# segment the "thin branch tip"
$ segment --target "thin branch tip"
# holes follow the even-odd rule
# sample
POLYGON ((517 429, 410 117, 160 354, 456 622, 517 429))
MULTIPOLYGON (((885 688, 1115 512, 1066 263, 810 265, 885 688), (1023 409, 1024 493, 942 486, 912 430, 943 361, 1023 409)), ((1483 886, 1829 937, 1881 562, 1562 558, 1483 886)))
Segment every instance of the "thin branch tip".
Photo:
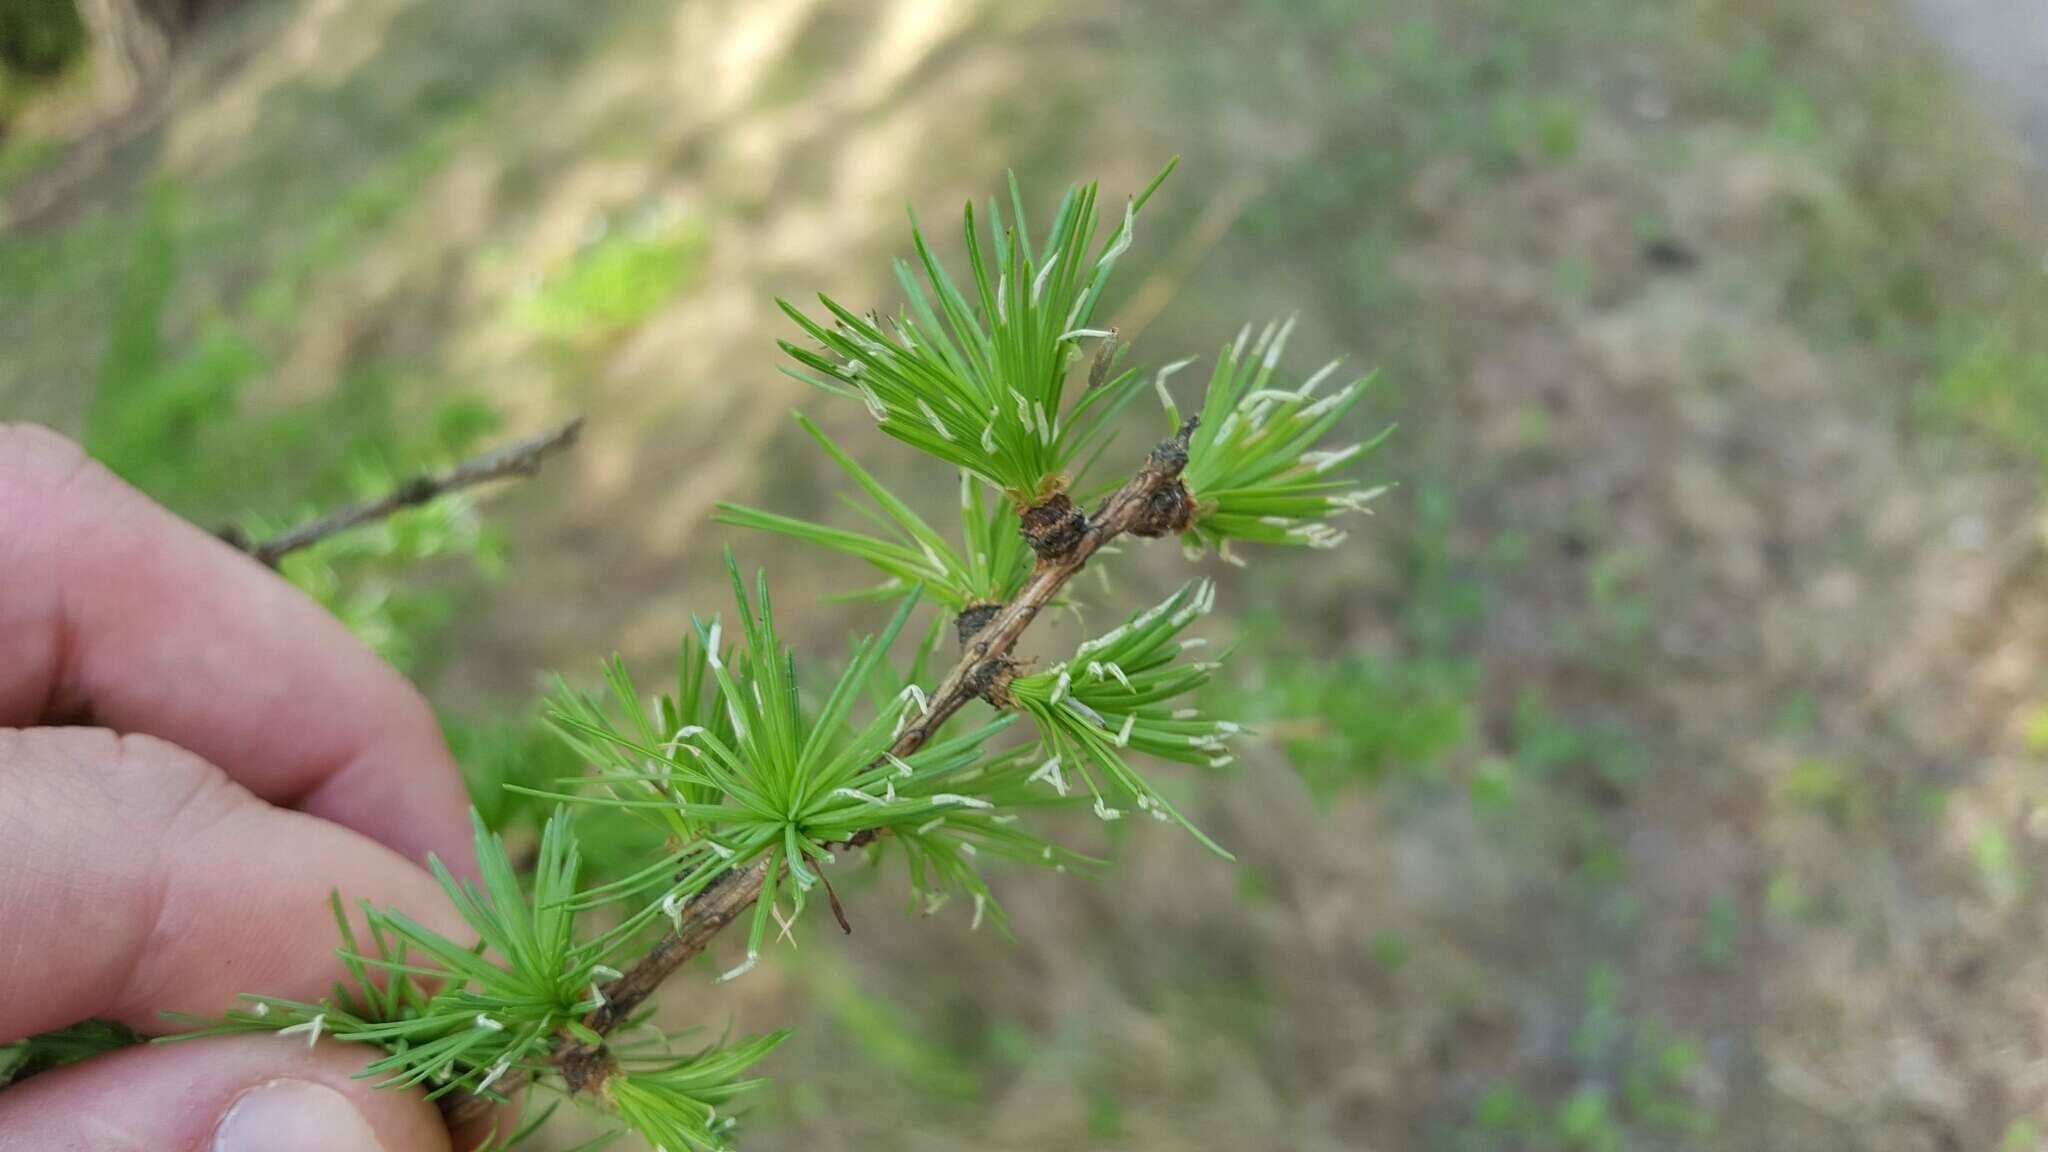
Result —
POLYGON ((473 456, 443 472, 408 478, 384 496, 318 517, 262 541, 251 541, 241 529, 231 526, 218 532, 220 539, 274 569, 285 556, 353 528, 380 521, 404 509, 421 506, 444 495, 500 479, 535 475, 546 459, 575 445, 585 422, 580 415, 540 435, 473 456))

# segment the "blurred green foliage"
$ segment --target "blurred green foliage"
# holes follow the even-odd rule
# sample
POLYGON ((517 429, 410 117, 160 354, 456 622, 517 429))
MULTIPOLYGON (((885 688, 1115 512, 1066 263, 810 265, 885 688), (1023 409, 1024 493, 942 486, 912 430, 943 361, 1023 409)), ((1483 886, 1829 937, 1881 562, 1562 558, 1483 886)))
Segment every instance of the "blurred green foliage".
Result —
POLYGON ((1562 1090, 1509 1082, 1493 1083, 1476 1097, 1469 1121, 1452 1145, 1468 1152, 1619 1152, 1627 1148, 1670 1146, 1672 1141, 1704 1141, 1714 1134, 1713 1116, 1703 1105, 1702 1077, 1704 1058, 1699 1042, 1652 1019, 1633 1017, 1622 1008, 1618 973, 1604 965, 1596 965, 1585 974, 1580 1019, 1570 1038, 1574 1078, 1562 1090))
POLYGON ((73 81, 87 72, 80 65, 88 37, 72 0, 7 0, 0 4, 0 191, 4 191, 18 175, 42 166, 63 149, 53 141, 19 134, 10 130, 18 116, 46 93, 75 87, 73 81))
MULTIPOLYGON (((552 801, 508 789, 508 784, 539 792, 557 788, 561 780, 581 774, 587 766, 537 714, 512 712, 466 716, 446 712, 441 715, 442 730, 463 773, 472 803, 485 826, 516 843, 532 844, 555 808, 552 801)), ((664 850, 658 830, 624 810, 584 806, 571 811, 581 848, 585 878, 595 884, 630 875, 664 850)))
POLYGON ((982 1095, 982 1083, 974 1062, 963 1059, 946 1045, 929 1039, 917 1032, 916 1021, 886 1000, 870 995, 859 987, 837 953, 827 949, 809 957, 800 968, 807 990, 837 1029, 850 1039, 873 1067, 899 1078, 921 1097, 951 1101, 973 1101, 982 1095))
MULTIPOLYGON (((1972 317, 1952 320, 1939 344, 1941 367, 1934 386, 1934 400, 1941 411, 1965 421, 2048 466, 2048 343, 2034 326, 2010 319, 1972 317)), ((2048 302, 2048 288, 2039 295, 2048 302)))
POLYGON ((6 84, 5 73, 10 70, 31 77, 46 77, 64 68, 81 54, 86 45, 86 32, 73 0, 8 0, 0 9, 0 84, 6 84))
POLYGON ((1266 718, 1255 722, 1278 743, 1313 794, 1326 802, 1346 786, 1372 783, 1397 768, 1426 768, 1467 741, 1472 725, 1473 669, 1455 664, 1416 665, 1400 660, 1363 656, 1343 659, 1333 666, 1298 658, 1277 660, 1252 689, 1251 714, 1266 718))
POLYGON ((523 310, 526 321, 551 338, 573 344, 613 337, 636 326, 693 284, 701 268, 706 241, 705 230, 699 221, 657 214, 609 229, 583 247, 567 266, 545 280, 523 310))
MULTIPOLYGON (((252 541, 339 506, 384 495, 412 474, 453 463, 498 428, 495 412, 477 399, 454 394, 409 407, 401 401, 402 381, 391 371, 367 367, 348 374, 333 392, 296 403, 257 408, 249 394, 271 368, 250 326, 218 314, 196 319, 189 334, 174 336, 169 321, 180 281, 180 191, 161 183, 148 193, 112 303, 104 359, 85 421, 83 443, 95 458, 169 508, 204 525, 235 528, 252 541)), ((348 624, 365 642, 403 669, 416 670, 433 655, 433 639, 449 620, 455 600, 418 569, 423 562, 455 558, 485 579, 502 571, 501 538, 475 515, 472 498, 459 493, 323 541, 283 559, 280 571, 348 624)))
POLYGON ((1986 232, 1985 220, 2011 217, 2010 188, 1987 166, 1987 136, 1956 128, 1971 122, 1948 75, 1924 62, 1914 68, 1861 66, 1857 52, 1883 52, 1883 41, 1845 42, 1828 34, 1838 16, 1821 0, 1705 0, 1696 7, 1701 47, 1726 56, 1714 97, 1764 128, 1779 146, 1826 175, 1784 190, 1779 205, 1796 263, 1793 307, 1845 339, 1921 365, 1928 383, 1914 399, 1921 417, 1968 428, 2048 468, 2048 328, 2038 322, 2048 307, 2048 267, 2026 248, 1986 232))

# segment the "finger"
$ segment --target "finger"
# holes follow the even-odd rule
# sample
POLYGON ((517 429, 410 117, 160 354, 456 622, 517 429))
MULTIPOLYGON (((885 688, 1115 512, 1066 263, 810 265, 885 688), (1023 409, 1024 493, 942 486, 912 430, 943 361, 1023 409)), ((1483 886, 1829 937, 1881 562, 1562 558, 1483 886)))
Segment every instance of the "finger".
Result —
POLYGON ((161 1011, 217 1017, 244 991, 307 1001, 321 999, 343 974, 328 894, 339 883, 351 908, 360 900, 400 908, 458 940, 470 939, 434 879, 385 847, 329 822, 265 804, 198 757, 153 738, 86 729, 0 730, 0 926, 0 1043, 97 1016, 161 1033, 161 1011))
POLYGON ((382 841, 417 861, 430 849, 466 872, 469 850, 463 785, 427 705, 409 685, 314 602, 252 560, 152 503, 54 433, 28 426, 0 424, 0 649, 0 725, 27 726, 60 718, 157 736, 199 753, 265 800, 319 815, 382 841))
POLYGON ((364 1048, 325 1041, 317 1047, 274 1036, 237 1036, 131 1049, 36 1077, 0 1094, 0 1152, 108 1152, 147 1149, 165 1152, 448 1152, 450 1141, 437 1109, 416 1091, 379 1089, 353 1077, 369 1056, 364 1048))

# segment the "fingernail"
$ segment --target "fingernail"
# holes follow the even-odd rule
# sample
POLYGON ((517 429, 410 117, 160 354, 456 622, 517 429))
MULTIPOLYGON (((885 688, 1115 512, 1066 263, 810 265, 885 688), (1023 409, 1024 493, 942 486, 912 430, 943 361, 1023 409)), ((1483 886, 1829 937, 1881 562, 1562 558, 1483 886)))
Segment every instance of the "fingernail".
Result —
POLYGON ((319 1083, 281 1078, 250 1089, 236 1099, 217 1126, 212 1152, 383 1152, 382 1146, 366 1120, 342 1093, 319 1083))

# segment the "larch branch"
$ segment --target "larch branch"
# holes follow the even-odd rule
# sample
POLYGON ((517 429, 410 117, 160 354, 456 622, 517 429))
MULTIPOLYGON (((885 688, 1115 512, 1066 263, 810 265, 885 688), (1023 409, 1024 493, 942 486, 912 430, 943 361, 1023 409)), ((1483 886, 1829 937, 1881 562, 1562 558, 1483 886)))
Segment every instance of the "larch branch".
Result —
MULTIPOLYGON (((1100 548, 1125 533, 1153 537, 1182 528, 1189 494, 1180 481, 1196 421, 1190 418, 1174 436, 1157 445, 1140 471, 1107 498, 1065 550, 1056 555, 1041 554, 1020 592, 965 641, 963 654, 929 698, 928 710, 903 730, 889 751, 902 758, 924 746, 950 718, 973 699, 997 692, 1009 673, 1012 649, 1037 616, 1100 548)), ((708 948, 714 938, 756 902, 764 886, 769 865, 765 860, 721 874, 683 908, 679 925, 661 936, 623 975, 601 988, 604 1004, 586 1017, 583 1024, 600 1035, 607 1035, 632 1016, 669 977, 708 948)), ((566 1039, 550 1058, 574 1091, 598 1086, 611 1069, 603 1047, 566 1039)), ((448 1121, 457 1127, 488 1116, 493 1102, 480 1096, 446 1097, 448 1121)), ((516 1072, 499 1081, 498 1090, 509 1096, 521 1085, 516 1072)), ((877 838, 872 830, 855 835, 845 847, 863 846, 877 838)))

